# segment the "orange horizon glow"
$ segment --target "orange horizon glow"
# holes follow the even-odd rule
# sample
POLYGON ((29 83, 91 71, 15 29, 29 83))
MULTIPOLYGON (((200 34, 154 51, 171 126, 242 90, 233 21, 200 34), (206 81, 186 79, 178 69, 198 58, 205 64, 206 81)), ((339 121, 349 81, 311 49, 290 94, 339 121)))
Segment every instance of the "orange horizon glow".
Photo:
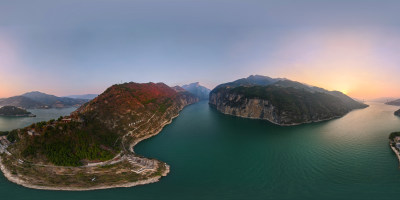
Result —
MULTIPOLYGON (((385 38, 386 43, 382 41, 383 36, 378 33, 373 33, 360 35, 359 31, 352 32, 329 30, 313 33, 307 33, 285 36, 280 42, 268 60, 259 61, 249 68, 242 67, 246 73, 263 75, 275 78, 285 78, 330 90, 340 91, 352 97, 362 99, 371 99, 383 97, 400 97, 400 80, 398 76, 400 72, 397 61, 386 58, 386 52, 380 52, 380 46, 384 46, 395 52, 400 51, 400 41, 397 37, 385 38)), ((100 93, 110 86, 110 81, 101 85, 71 85, 54 84, 58 78, 48 74, 43 74, 47 80, 37 83, 41 77, 32 76, 33 69, 28 67, 22 60, 15 46, 8 37, 0 34, 0 98, 4 98, 19 95, 32 91, 39 91, 59 96, 94 93, 100 93)), ((234 80, 217 82, 210 80, 215 85, 206 82, 201 84, 211 87, 234 80)), ((170 82, 165 83, 172 86, 170 82)))

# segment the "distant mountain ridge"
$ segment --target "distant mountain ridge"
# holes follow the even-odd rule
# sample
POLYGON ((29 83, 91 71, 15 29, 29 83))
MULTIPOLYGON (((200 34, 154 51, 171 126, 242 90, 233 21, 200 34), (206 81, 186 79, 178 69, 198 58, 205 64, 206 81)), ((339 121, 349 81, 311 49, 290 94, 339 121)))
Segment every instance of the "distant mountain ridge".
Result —
POLYGON ((248 118, 264 119, 280 125, 295 125, 326 120, 343 116, 353 109, 364 108, 368 106, 356 101, 342 93, 337 91, 330 91, 317 87, 286 79, 276 79, 264 76, 256 75, 235 81, 219 85, 211 91, 210 95, 209 104, 221 112, 227 114, 248 118))
POLYGON ((386 103, 384 104, 391 105, 400 106, 400 99, 396 99, 398 100, 394 100, 386 103))
POLYGON ((70 107, 74 106, 78 107, 82 105, 88 101, 89 100, 81 99, 76 99, 64 97, 58 97, 54 95, 51 95, 43 93, 36 91, 32 92, 29 92, 21 95, 8 98, 0 99, 0 106, 12 106, 19 107, 27 109, 38 108, 57 108, 70 107))
POLYGON ((195 95, 201 100, 205 100, 209 98, 209 94, 211 90, 205 87, 200 85, 199 82, 194 82, 196 83, 186 84, 188 85, 183 85, 182 88, 195 95))

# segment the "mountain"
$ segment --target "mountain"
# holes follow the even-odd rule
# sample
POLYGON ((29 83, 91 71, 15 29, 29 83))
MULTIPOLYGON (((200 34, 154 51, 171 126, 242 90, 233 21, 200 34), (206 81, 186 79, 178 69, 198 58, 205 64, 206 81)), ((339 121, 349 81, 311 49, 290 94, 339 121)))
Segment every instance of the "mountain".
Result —
POLYGON ((78 190, 101 189, 117 187, 130 187, 135 185, 155 182, 169 172, 169 166, 165 163, 155 159, 146 158, 136 155, 133 151, 133 147, 139 142, 157 134, 176 117, 185 106, 200 101, 197 97, 186 91, 178 91, 162 83, 135 83, 131 82, 112 86, 97 97, 79 108, 69 116, 46 122, 40 122, 25 128, 11 131, 6 138, 14 138, 15 143, 8 148, 12 156, 1 156, 2 170, 14 173, 4 173, 8 179, 28 187, 55 190, 78 190), (43 164, 51 166, 43 168, 43 164))
POLYGON ((398 110, 394 113, 395 115, 400 117, 400 109, 398 110))
POLYGON ((235 87, 242 86, 257 85, 264 86, 276 83, 277 82, 286 79, 278 78, 271 78, 266 76, 256 75, 252 75, 246 78, 239 79, 235 81, 219 85, 219 86, 216 87, 235 87))
MULTIPOLYGON (((129 123, 125 122, 133 122, 144 121, 155 113, 158 113, 152 117, 159 119, 155 121, 163 121, 162 118, 169 118, 176 115, 184 106, 198 101, 198 98, 186 91, 177 91, 163 83, 149 83, 141 84, 132 82, 124 84, 116 85, 109 88, 102 94, 97 97, 74 112, 74 115, 83 115, 87 118, 96 118, 111 128, 116 127, 124 133, 130 129, 129 123)), ((158 123, 154 123, 153 126, 158 126, 158 123)))
POLYGON ((205 100, 209 98, 209 94, 211 90, 205 87, 200 85, 199 82, 194 82, 196 83, 186 84, 188 85, 183 85, 182 88, 197 96, 201 100, 205 100))
POLYGON ((229 83, 221 84, 211 91, 210 95, 209 104, 220 112, 231 115, 248 118, 263 119, 281 125, 293 125, 321 121, 335 118, 343 116, 351 110, 368 107, 366 105, 356 101, 342 93, 337 91, 328 91, 322 88, 311 86, 286 79, 277 79, 256 75, 229 83))
POLYGON ((43 104, 31 99, 27 97, 21 96, 13 96, 15 97, 5 98, 0 100, 0 106, 12 106, 26 108, 26 109, 44 107, 44 105, 43 104))
POLYGON ((97 94, 85 94, 81 95, 74 95, 64 96, 68 98, 78 99, 82 99, 91 100, 97 97, 99 95, 97 94))
POLYGON ((64 97, 59 97, 35 91, 36 92, 31 92, 23 94, 23 95, 7 98, 0 100, 0 106, 14 106, 23 108, 27 109, 38 108, 59 108, 76 106, 77 107, 87 102, 89 100, 81 99, 76 99, 64 97))
POLYGON ((386 103, 385 104, 389 105, 400 106, 400 99, 396 99, 398 100, 394 100, 386 103))

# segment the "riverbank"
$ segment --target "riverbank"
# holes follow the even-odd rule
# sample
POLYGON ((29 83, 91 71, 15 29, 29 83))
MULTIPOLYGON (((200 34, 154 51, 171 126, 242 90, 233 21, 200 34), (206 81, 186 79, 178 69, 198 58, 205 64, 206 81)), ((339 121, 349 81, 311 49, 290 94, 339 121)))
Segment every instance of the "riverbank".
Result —
POLYGON ((177 118, 179 116, 179 112, 177 115, 173 116, 170 120, 165 122, 161 124, 161 128, 160 128, 154 132, 154 133, 144 137, 140 138, 137 139, 133 141, 129 147, 129 150, 134 153, 134 146, 135 146, 140 142, 144 140, 148 139, 154 136, 159 134, 165 126, 171 123, 172 123, 173 119, 177 118))
POLYGON ((398 150, 394 147, 392 145, 393 142, 391 141, 389 141, 389 146, 390 146, 392 150, 395 154, 398 159, 399 163, 399 169, 400 167, 400 154, 398 150))
MULTIPOLYGON (((364 108, 361 108, 353 109, 342 115, 337 116, 333 116, 328 118, 316 120, 311 120, 303 122, 286 124, 282 124, 265 118, 254 117, 239 115, 234 114, 221 111, 222 110, 217 109, 215 105, 209 104, 212 108, 223 114, 236 117, 248 119, 253 119, 267 121, 273 124, 283 127, 295 126, 308 124, 324 122, 332 120, 341 118, 345 116, 349 113, 353 111, 364 109, 364 108)), ((368 104, 365 108, 368 108, 369 106, 368 104)))

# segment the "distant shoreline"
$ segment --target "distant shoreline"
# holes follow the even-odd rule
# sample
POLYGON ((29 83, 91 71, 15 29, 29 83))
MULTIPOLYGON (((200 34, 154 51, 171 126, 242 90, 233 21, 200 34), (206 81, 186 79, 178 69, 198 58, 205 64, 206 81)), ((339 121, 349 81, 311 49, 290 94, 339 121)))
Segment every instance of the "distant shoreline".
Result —
POLYGON ((17 115, 8 115, 0 114, 0 116, 5 117, 36 117, 36 115, 32 114, 17 115))

